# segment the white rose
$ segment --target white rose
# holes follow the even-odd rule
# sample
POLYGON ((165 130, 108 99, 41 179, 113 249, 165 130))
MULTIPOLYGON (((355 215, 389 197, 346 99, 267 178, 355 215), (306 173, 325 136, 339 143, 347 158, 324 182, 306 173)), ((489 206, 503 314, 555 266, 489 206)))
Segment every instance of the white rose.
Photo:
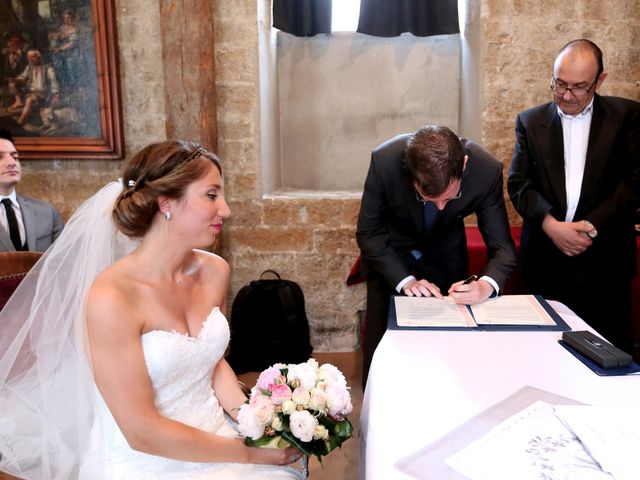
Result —
POLYGON ((317 419, 306 410, 292 412, 290 416, 290 428, 293 435, 304 442, 308 442, 312 440, 315 429, 317 427, 318 423, 317 419))
POLYGON ((329 411, 329 415, 334 418, 341 418, 349 414, 353 409, 349 392, 346 388, 336 386, 334 387, 328 387, 325 392, 327 400, 326 400, 329 411))
POLYGON ((274 405, 268 397, 264 396, 260 396, 251 400, 250 405, 252 409, 257 422, 262 425, 266 426, 270 424, 274 413, 274 405))
POLYGON ((314 388, 317 380, 317 361, 315 364, 307 362, 307 363, 289 365, 287 376, 289 383, 292 383, 297 380, 302 387, 309 391, 314 388))
POLYGON ((275 415, 272 420, 271 425, 276 431, 282 431, 283 429, 283 423, 279 415, 275 415))
POLYGON ((297 410, 296 409, 297 404, 292 400, 287 400, 281 405, 282 411, 283 414, 289 415, 293 412, 297 410))
POLYGON ((319 411, 324 413, 326 409, 327 396, 323 390, 316 388, 314 388, 310 393, 309 408, 315 410, 319 411))
POLYGON ((347 383, 345 378, 341 371, 338 368, 331 364, 323 364, 318 371, 318 379, 324 381, 329 386, 333 386, 337 385, 339 386, 346 387, 347 383))
POLYGON ((305 408, 309 406, 310 394, 308 390, 303 387, 298 387, 293 391, 291 399, 298 405, 305 407, 305 408))
POLYGON ((258 439, 264 435, 265 426, 257 421, 251 406, 247 404, 243 404, 240 408, 238 415, 238 427, 241 434, 254 440, 258 439))

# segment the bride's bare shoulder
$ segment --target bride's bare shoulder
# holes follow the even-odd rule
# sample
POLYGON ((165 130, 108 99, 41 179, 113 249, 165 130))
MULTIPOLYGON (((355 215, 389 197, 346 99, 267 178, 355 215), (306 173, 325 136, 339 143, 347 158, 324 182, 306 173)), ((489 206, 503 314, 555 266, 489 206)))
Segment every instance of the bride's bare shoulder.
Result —
POLYGON ((89 291, 86 305, 87 313, 87 317, 90 322, 100 321, 100 319, 109 319, 110 324, 114 319, 121 318, 130 318, 135 311, 138 303, 137 287, 128 272, 127 262, 121 260, 115 263, 106 269, 97 276, 89 291))
POLYGON ((226 260, 225 260, 217 254, 202 250, 195 249, 194 252, 202 266, 204 267, 204 271, 207 275, 228 277, 230 273, 230 268, 226 260))

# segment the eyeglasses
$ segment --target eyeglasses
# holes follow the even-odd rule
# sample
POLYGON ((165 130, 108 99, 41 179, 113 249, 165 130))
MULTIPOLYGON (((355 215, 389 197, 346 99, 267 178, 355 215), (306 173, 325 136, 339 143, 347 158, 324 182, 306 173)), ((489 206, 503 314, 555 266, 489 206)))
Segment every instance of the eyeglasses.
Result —
POLYGON ((598 78, 597 76, 593 83, 587 87, 569 87, 562 84, 558 84, 555 78, 553 78, 550 86, 551 90, 558 96, 563 96, 568 91, 570 92, 577 98, 586 96, 590 91, 597 83, 598 78))

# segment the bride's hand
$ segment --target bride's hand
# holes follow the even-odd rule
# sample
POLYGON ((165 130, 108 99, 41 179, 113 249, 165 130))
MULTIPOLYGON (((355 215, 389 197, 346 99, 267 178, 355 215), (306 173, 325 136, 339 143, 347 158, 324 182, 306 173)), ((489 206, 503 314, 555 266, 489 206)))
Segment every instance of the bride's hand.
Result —
POLYGON ((304 454, 294 447, 289 447, 284 449, 272 448, 265 448, 249 447, 250 451, 249 459, 249 463, 264 464, 285 465, 294 463, 300 459, 304 454))

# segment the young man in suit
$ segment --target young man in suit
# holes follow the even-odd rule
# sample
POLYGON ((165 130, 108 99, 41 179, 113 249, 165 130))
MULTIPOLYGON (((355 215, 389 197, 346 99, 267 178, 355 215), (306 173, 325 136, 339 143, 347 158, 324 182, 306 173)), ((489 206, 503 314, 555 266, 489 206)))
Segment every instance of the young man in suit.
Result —
POLYGON ((440 298, 447 292, 458 304, 476 304, 500 293, 515 264, 515 251, 504 202, 502 164, 478 145, 466 139, 461 139, 447 127, 429 124, 413 134, 399 135, 374 149, 364 187, 356 234, 362 257, 362 269, 367 279, 367 318, 363 346, 364 355, 363 386, 366 381, 373 353, 386 329, 390 296, 398 293, 413 296, 434 296, 440 298), (464 218, 476 214, 479 228, 487 245, 488 263, 480 274, 479 280, 462 285, 469 273, 464 218))
POLYGON ((631 285, 635 275, 636 251, 634 216, 640 196, 640 103, 621 98, 601 96, 596 93, 608 74, 604 71, 601 51, 591 40, 579 39, 566 44, 555 58, 551 86, 553 101, 520 113, 516 122, 516 144, 508 179, 508 191, 514 206, 524 219, 521 243, 522 271, 530 291, 564 303, 608 340, 627 352, 632 352, 631 285))
POLYGON ((0 131, 0 251, 16 251, 25 250, 43 252, 50 246, 60 233, 64 225, 58 210, 49 203, 25 196, 16 193, 15 186, 21 181, 21 167, 17 150, 13 143, 10 131, 0 131))

